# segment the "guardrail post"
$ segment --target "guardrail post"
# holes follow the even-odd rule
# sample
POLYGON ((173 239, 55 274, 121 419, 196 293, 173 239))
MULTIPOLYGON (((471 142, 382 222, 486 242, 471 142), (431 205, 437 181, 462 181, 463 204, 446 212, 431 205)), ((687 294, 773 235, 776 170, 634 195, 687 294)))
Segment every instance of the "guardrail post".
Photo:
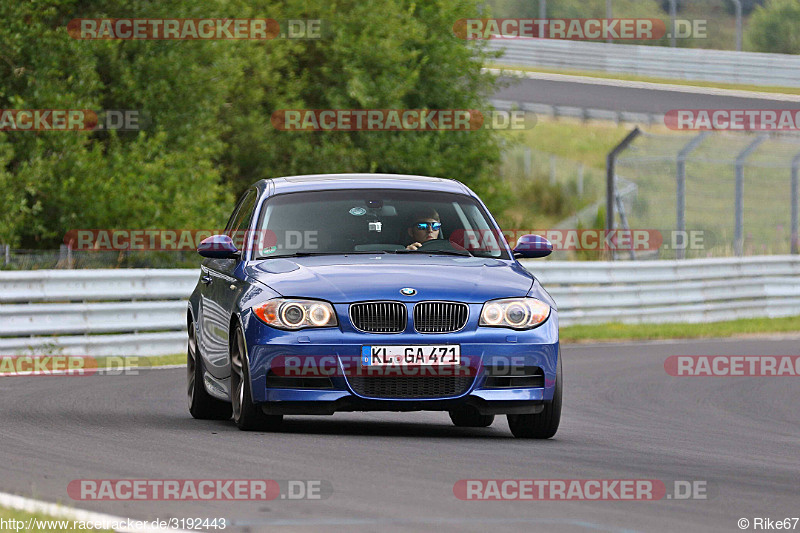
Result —
POLYGON ((791 254, 798 254, 798 249, 800 242, 800 235, 798 235, 798 172, 800 169, 800 152, 792 159, 791 176, 791 254))
POLYGON ((10 245, 6 244, 4 246, 3 244, 4 252, 4 263, 5 265, 9 265, 11 261, 10 258, 10 245))
MULTIPOLYGON (((676 228, 681 236, 685 235, 685 198, 686 160, 688 156, 710 133, 709 131, 704 131, 695 137, 682 148, 678 154, 676 164, 676 184, 677 188, 676 197, 676 207, 677 213, 676 228)), ((685 247, 679 247, 676 251, 676 259, 685 259, 685 247)))
POLYGON ((736 159, 735 172, 736 179, 735 188, 735 224, 734 247, 734 252, 736 256, 743 256, 743 197, 744 165, 746 160, 759 145, 765 141, 768 137, 767 135, 761 135, 753 141, 739 153, 736 159))
POLYGON ((615 147, 611 151, 607 156, 606 165, 606 216, 605 227, 606 231, 613 231, 614 227, 615 197, 616 193, 615 188, 615 171, 616 159, 619 153, 627 147, 635 138, 641 134, 641 130, 637 126, 615 147))

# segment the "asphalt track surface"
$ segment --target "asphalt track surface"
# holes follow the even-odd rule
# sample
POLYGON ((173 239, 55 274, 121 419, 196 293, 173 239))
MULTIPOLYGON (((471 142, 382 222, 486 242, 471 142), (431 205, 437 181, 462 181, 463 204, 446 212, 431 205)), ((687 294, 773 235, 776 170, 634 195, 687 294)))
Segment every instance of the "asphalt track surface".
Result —
POLYGON ((742 96, 730 96, 723 94, 711 94, 687 92, 685 87, 681 90, 644 88, 609 85, 568 81, 559 81, 547 79, 511 78, 505 77, 500 80, 509 85, 495 93, 493 99, 523 103, 531 103, 639 113, 664 114, 671 110, 684 109, 800 109, 800 102, 779 100, 780 96, 761 98, 750 98, 742 96))
POLYGON ((556 437, 548 441, 514 440, 503 416, 487 429, 454 428, 442 413, 348 413, 325 417, 289 417, 282 433, 240 433, 231 422, 196 421, 186 410, 183 369, 141 371, 140 375, 75 377, 60 376, 0 378, 0 437, 1 491, 118 516, 147 520, 172 517, 225 517, 233 522, 227 531, 424 531, 451 532, 519 531, 681 531, 738 531, 738 518, 799 516, 800 381, 795 377, 669 377, 662 364, 669 355, 798 355, 799 339, 777 338, 563 346, 565 387, 562 426, 556 437), (72 501, 66 493, 69 480, 84 479, 284 479, 327 480, 334 492, 324 500, 250 502, 72 501), (671 489, 673 480, 706 480, 708 495, 706 500, 612 501, 461 501, 452 494, 455 481, 472 478, 591 479, 660 479, 671 489))

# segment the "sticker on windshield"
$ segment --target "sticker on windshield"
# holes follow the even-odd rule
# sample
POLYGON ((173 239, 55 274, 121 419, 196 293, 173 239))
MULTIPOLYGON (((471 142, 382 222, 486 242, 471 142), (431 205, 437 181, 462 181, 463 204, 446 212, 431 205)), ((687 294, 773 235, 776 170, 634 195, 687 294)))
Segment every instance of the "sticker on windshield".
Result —
POLYGON ((276 250, 277 252, 277 246, 272 246, 261 250, 261 255, 267 255, 275 252, 276 250))
POLYGON ((361 216, 365 215, 367 212, 366 208, 360 207, 355 207, 351 209, 350 208, 349 213, 355 216, 361 216))

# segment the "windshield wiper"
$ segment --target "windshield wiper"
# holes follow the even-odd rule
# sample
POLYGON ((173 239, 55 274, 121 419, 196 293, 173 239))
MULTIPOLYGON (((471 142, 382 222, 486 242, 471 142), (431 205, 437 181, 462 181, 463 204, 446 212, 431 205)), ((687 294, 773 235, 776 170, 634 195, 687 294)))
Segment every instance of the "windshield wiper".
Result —
POLYGON ((262 256, 255 257, 259 260, 275 258, 300 257, 331 255, 337 255, 374 254, 387 254, 388 252, 384 250, 376 250, 374 251, 358 251, 342 252, 344 251, 336 252, 297 252, 289 254, 262 256))
POLYGON ((397 250, 392 253, 399 254, 412 254, 410 253, 419 254, 419 253, 426 254, 449 255, 463 256, 470 257, 474 256, 470 252, 465 250, 461 251, 455 250, 421 250, 397 250))

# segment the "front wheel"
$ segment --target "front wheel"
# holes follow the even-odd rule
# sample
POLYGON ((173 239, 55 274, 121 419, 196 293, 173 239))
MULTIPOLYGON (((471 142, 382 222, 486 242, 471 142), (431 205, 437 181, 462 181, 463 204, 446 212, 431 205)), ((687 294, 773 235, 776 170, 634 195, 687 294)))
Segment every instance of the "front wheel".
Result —
POLYGON ((209 395, 203 383, 203 365, 198 346, 193 322, 188 327, 187 374, 187 382, 188 404, 190 413, 195 419, 216 420, 228 420, 231 416, 231 404, 217 399, 209 395))
POLYGON ((269 431, 277 429, 282 423, 282 415, 267 415, 262 412, 259 406, 254 403, 252 399, 249 365, 242 330, 238 325, 233 333, 233 341, 230 348, 231 368, 231 397, 234 422, 240 430, 249 431, 269 431))
POLYGON ((556 382, 553 400, 545 404, 543 411, 537 414, 527 414, 507 415, 508 424, 513 435, 517 438, 548 439, 555 435, 559 426, 561 414, 563 384, 561 354, 559 349, 556 382))

